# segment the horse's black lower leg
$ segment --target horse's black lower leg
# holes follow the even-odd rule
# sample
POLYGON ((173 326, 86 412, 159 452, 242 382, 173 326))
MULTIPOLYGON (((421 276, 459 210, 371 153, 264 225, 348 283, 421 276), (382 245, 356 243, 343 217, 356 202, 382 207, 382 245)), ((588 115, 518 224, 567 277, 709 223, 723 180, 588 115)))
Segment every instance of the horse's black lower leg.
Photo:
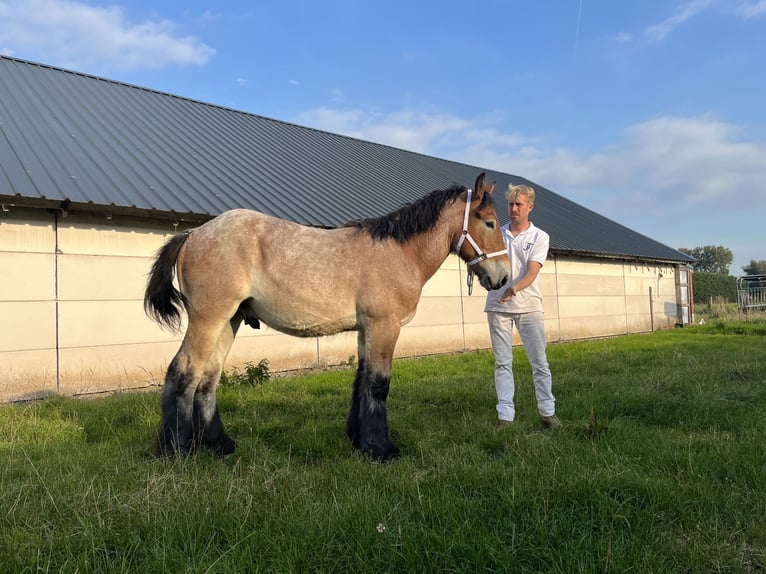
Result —
POLYGON ((176 357, 170 364, 167 371, 161 399, 162 416, 154 447, 154 455, 158 457, 171 456, 188 453, 193 447, 193 427, 192 422, 193 404, 188 392, 192 379, 191 375, 180 370, 178 366, 178 361, 176 357))
POLYGON ((355 448, 360 448, 359 419, 360 389, 362 385, 361 380, 365 377, 366 369, 364 361, 360 360, 352 387, 352 394, 350 410, 346 426, 346 433, 355 448))
POLYGON ((387 411, 386 402, 390 384, 390 377, 379 373, 371 373, 361 362, 354 383, 352 394, 351 409, 347 424, 346 431, 354 446, 376 459, 385 461, 397 458, 400 454, 399 450, 390 439, 387 420, 387 411))
POLYGON ((216 401, 214 390, 210 390, 210 386, 206 385, 196 391, 194 398, 193 423, 193 435, 195 444, 209 448, 213 453, 220 456, 230 454, 236 449, 236 442, 228 436, 224 430, 216 401))

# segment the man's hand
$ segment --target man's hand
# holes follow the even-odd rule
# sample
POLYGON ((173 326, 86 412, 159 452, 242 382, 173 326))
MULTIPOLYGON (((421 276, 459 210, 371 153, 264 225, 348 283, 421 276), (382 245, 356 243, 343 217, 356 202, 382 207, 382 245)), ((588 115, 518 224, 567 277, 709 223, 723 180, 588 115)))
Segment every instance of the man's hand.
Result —
POLYGON ((504 303, 510 301, 512 297, 516 295, 516 290, 512 285, 505 290, 503 294, 499 300, 500 303, 504 303))

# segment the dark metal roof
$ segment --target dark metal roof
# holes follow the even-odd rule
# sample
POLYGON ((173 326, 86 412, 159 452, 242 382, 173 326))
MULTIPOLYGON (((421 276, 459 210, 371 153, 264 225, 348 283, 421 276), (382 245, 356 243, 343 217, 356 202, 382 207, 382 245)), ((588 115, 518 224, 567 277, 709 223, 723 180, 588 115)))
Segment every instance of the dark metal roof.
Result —
POLYGON ((585 254, 673 261, 693 261, 690 257, 631 230, 523 178, 304 127, 114 81, 0 55, 0 201, 7 203, 58 203, 90 209, 140 213, 178 219, 202 220, 232 208, 247 207, 301 223, 334 226, 358 218, 385 214, 429 192, 457 183, 470 186, 481 170, 498 183, 496 199, 501 220, 507 220, 503 193, 509 183, 528 183, 537 190, 534 223, 550 233, 552 250, 585 254))

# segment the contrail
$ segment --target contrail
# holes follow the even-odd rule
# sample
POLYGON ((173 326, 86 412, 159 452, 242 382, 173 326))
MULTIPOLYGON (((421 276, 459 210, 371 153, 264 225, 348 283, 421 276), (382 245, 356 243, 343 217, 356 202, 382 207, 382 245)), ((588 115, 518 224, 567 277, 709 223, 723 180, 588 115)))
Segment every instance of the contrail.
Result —
POLYGON ((578 15, 577 19, 575 39, 573 59, 573 63, 576 61, 577 51, 579 38, 579 34, 581 18, 582 10, 583 0, 580 0, 579 3, 578 15))

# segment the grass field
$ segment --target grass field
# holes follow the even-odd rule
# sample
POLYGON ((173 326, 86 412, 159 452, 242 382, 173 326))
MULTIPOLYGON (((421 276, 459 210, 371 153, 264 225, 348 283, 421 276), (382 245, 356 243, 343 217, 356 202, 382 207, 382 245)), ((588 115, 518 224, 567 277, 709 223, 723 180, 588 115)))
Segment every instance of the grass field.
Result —
POLYGON ((651 572, 765 572, 766 563, 766 320, 711 321, 702 326, 603 340, 554 345, 548 349, 563 430, 546 432, 539 425, 524 351, 517 350, 517 421, 511 429, 495 430, 493 356, 487 351, 396 361, 389 400, 390 428, 404 456, 393 464, 374 464, 357 455, 343 434, 353 368, 276 378, 255 386, 225 386, 218 392, 224 422, 240 446, 234 455, 220 460, 205 454, 174 461, 153 460, 148 452, 159 419, 158 394, 126 394, 91 400, 56 398, 37 403, 0 406, 0 572, 651 572))

